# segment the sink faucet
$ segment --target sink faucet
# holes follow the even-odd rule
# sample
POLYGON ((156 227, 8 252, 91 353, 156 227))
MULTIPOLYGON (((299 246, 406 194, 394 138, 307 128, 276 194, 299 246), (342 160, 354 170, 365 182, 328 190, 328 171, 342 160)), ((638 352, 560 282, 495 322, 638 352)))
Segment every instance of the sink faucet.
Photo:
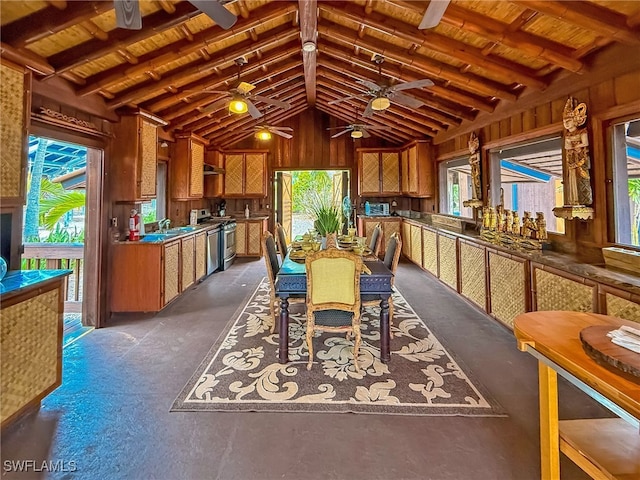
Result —
POLYGON ((169 227, 171 221, 167 218, 166 218, 158 221, 158 226, 160 233, 165 233, 166 231, 169 227))

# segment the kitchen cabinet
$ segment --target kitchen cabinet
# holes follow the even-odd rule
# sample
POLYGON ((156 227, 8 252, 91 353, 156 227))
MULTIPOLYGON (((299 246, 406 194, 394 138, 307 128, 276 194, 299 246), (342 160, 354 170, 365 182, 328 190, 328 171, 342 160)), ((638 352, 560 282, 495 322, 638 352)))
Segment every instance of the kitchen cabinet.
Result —
POLYGON ((386 251, 386 246, 390 237, 393 233, 400 232, 401 219, 397 217, 364 217, 358 216, 358 231, 360 235, 367 237, 368 241, 371 237, 373 230, 378 223, 380 223, 382 228, 382 238, 379 255, 383 258, 386 251))
POLYGON ((181 291, 185 290, 189 287, 194 284, 195 280, 195 236, 190 236, 182 239, 181 242, 181 291))
POLYGON ((205 148, 206 140, 193 134, 188 135, 176 135, 176 141, 174 157, 170 163, 171 173, 170 177, 171 191, 171 197, 175 200, 186 200, 202 198, 204 193, 204 170, 205 148))
POLYGON ((127 202, 138 202, 152 199, 156 197, 157 153, 157 126, 167 124, 159 118, 144 112, 139 112, 132 114, 122 115, 119 123, 114 125, 110 169, 112 178, 117 178, 118 182, 112 182, 112 193, 114 201, 127 202))
POLYGON ((236 231, 236 256, 245 256, 262 257, 262 252, 261 239, 263 232, 268 229, 268 219, 266 218, 244 219, 238 219, 236 231))
POLYGON ((163 245, 163 253, 161 262, 163 278, 163 288, 161 291, 161 304, 163 308, 181 293, 180 283, 180 266, 181 242, 178 240, 163 245))
POLYGON ((204 191, 203 196, 206 198, 215 198, 223 196, 224 183, 223 154, 217 150, 206 149, 204 162, 206 166, 212 167, 204 177, 204 191))
POLYGON ((0 105, 2 109, 2 121, 0 159, 0 196, 3 205, 23 205, 25 198, 27 160, 28 128, 30 109, 31 74, 22 67, 1 59, 0 64, 0 84, 2 91, 0 98, 0 105))
POLYGON ((400 184, 400 151, 397 149, 363 149, 357 149, 358 161, 358 192, 360 196, 390 196, 399 195, 401 191, 400 184))
POLYGON ((597 307, 597 284, 579 276, 560 271, 551 267, 531 262, 531 277, 533 297, 532 310, 545 311, 563 310, 583 312, 595 312, 597 307))
POLYGON ((197 282, 205 276, 207 272, 207 235, 206 231, 195 235, 195 281, 197 282))
POLYGON ((401 229, 402 227, 402 254, 408 259, 410 259, 411 251, 411 225, 407 222, 402 222, 401 229))
POLYGON ((263 198, 267 196, 267 150, 255 150, 253 151, 227 151, 224 155, 224 196, 228 198, 263 198))
POLYGON ((434 192, 433 163, 433 159, 431 151, 431 146, 428 142, 416 141, 408 145, 401 153, 401 186, 402 194, 413 197, 422 198, 428 198, 433 196, 434 192))

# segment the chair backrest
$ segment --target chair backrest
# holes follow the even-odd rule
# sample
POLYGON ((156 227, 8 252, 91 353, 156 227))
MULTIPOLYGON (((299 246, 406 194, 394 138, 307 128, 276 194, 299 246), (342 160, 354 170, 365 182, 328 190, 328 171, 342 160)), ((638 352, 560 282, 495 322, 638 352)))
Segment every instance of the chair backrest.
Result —
POLYGON ((380 251, 381 244, 382 238, 382 228, 380 222, 374 227, 369 244, 369 248, 373 254, 373 255, 378 256, 380 251))
POLYGON ((280 252, 283 262, 288 250, 286 238, 286 234, 284 229, 280 223, 276 223, 275 228, 275 232, 278 244, 278 248, 280 252))
MULTIPOLYGON (((402 241, 400 236, 398 232, 394 232, 389 239, 387 245, 383 262, 386 267, 395 275, 401 252, 402 246, 402 241)), ((394 277, 392 277, 392 285, 393 283, 394 277)))
POLYGON ((273 289, 277 273, 279 272, 280 266, 276 250, 276 244, 273 236, 269 231, 264 231, 262 238, 262 244, 267 271, 267 273, 273 289))
POLYGON ((336 249, 330 249, 317 252, 307 256, 305 261, 307 286, 307 308, 308 312, 320 310, 342 310, 352 312, 359 318, 360 304, 360 276, 363 264, 361 256, 349 252, 336 249))

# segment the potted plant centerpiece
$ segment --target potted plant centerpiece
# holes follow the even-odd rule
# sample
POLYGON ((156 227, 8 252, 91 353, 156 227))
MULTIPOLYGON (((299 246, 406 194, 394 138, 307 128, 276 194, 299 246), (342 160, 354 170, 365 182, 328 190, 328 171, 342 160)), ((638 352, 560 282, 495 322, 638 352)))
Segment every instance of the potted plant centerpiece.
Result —
POLYGON ((326 241, 327 234, 336 233, 340 232, 342 214, 338 205, 332 200, 330 195, 322 195, 316 192, 312 192, 309 204, 309 213, 315 218, 314 223, 314 228, 323 239, 323 246, 326 241))

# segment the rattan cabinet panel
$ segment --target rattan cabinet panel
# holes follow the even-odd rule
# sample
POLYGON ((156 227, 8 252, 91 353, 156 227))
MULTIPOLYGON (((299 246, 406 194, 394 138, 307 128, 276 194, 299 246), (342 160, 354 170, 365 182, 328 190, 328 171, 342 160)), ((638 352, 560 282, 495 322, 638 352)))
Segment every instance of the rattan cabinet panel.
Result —
POLYGON ((180 291, 179 273, 180 263, 180 241, 177 241, 164 245, 164 259, 163 263, 164 269, 164 280, 163 301, 163 305, 167 304, 179 295, 180 291))
POLYGON ((411 225, 406 222, 402 222, 402 231, 401 235, 402 241, 402 253, 406 258, 411 259, 411 225))
POLYGON ((399 152, 386 152, 381 155, 382 183, 382 192, 394 193, 400 191, 400 179, 399 156, 399 152))
POLYGON ((605 294, 607 314, 613 316, 633 321, 640 322, 640 306, 636 303, 617 296, 610 293, 605 294))
POLYGON ((438 252, 439 274, 439 279, 457 291, 457 264, 456 239, 445 235, 438 235, 438 252))
POLYGON ((21 204, 24 198, 25 176, 27 157, 26 151, 28 112, 28 97, 24 92, 29 88, 30 78, 23 68, 1 61, 0 66, 0 99, 2 110, 2 118, 0 122, 0 196, 5 204, 9 198, 21 204))
POLYGON ((204 176, 203 172, 204 168, 204 145, 198 142, 192 142, 191 160, 190 181, 190 196, 199 198, 203 196, 204 190, 204 176))
POLYGON ((400 194, 400 154, 398 149, 357 149, 358 161, 358 181, 359 195, 364 196, 391 196, 400 194))
POLYGON ((191 236, 182 239, 181 252, 181 291, 185 290, 194 283, 195 275, 195 236, 191 236))
POLYGON ((224 155, 225 161, 224 188, 224 196, 229 197, 252 198, 262 198, 267 196, 267 181, 266 177, 267 169, 267 151, 253 150, 255 151, 229 151, 224 155))
POLYGON ((432 230, 424 228, 422 233, 423 255, 422 267, 435 276, 438 276, 438 262, 437 239, 437 234, 432 230))
POLYGON ((2 362, 0 378, 0 414, 2 424, 38 399, 61 383, 62 305, 60 298, 60 288, 55 288, 19 303, 2 308, 1 337, 2 362))
POLYGON ((247 254, 247 244, 246 240, 247 232, 247 221, 238 221, 235 234, 236 240, 236 255, 241 256, 247 254))
POLYGON ((246 178, 245 185, 245 194, 252 196, 265 196, 265 183, 264 181, 266 164, 265 161, 265 155, 261 153, 257 154, 247 154, 245 158, 245 166, 246 170, 245 174, 246 178))
POLYGON ((207 260, 207 233, 200 233, 195 235, 195 280, 198 281, 203 278, 206 274, 207 260))
POLYGON ((471 301, 483 309, 485 308, 486 300, 485 255, 485 248, 475 246, 462 241, 460 244, 460 259, 461 293, 471 301))
POLYGON ((565 310, 581 312, 594 312, 594 297, 596 284, 584 284, 540 268, 534 267, 534 300, 535 310, 541 311, 558 310, 565 310))
POLYGON ((421 236, 422 232, 422 228, 417 225, 410 225, 411 245, 411 258, 413 262, 419 265, 422 265, 422 240, 421 236))
POLYGON ((249 256, 258 257, 262 256, 262 250, 261 239, 263 232, 267 230, 268 226, 268 221, 265 219, 238 219, 236 231, 236 255, 241 256, 249 256))
POLYGON ((157 160, 157 129, 156 125, 143 119, 141 122, 141 143, 142 147, 141 154, 141 176, 140 193, 143 198, 152 198, 156 196, 157 160))
POLYGON ((374 193, 378 193, 380 190, 380 173, 379 154, 377 153, 363 153, 361 158, 360 179, 360 186, 361 194, 374 193))
POLYGON ((244 190, 243 166, 244 164, 243 159, 243 155, 239 154, 227 154, 225 157, 224 191, 226 195, 242 195, 244 190))
POLYGON ((513 321, 516 316, 527 311, 527 296, 528 294, 526 276, 526 262, 505 257, 494 252, 489 252, 488 260, 489 264, 489 273, 490 313, 496 318, 513 329, 513 321))
POLYGON ((383 255, 386 251, 386 246, 392 234, 396 233, 401 234, 401 221, 398 219, 386 219, 381 222, 382 226, 383 239, 380 251, 380 254, 383 255))

